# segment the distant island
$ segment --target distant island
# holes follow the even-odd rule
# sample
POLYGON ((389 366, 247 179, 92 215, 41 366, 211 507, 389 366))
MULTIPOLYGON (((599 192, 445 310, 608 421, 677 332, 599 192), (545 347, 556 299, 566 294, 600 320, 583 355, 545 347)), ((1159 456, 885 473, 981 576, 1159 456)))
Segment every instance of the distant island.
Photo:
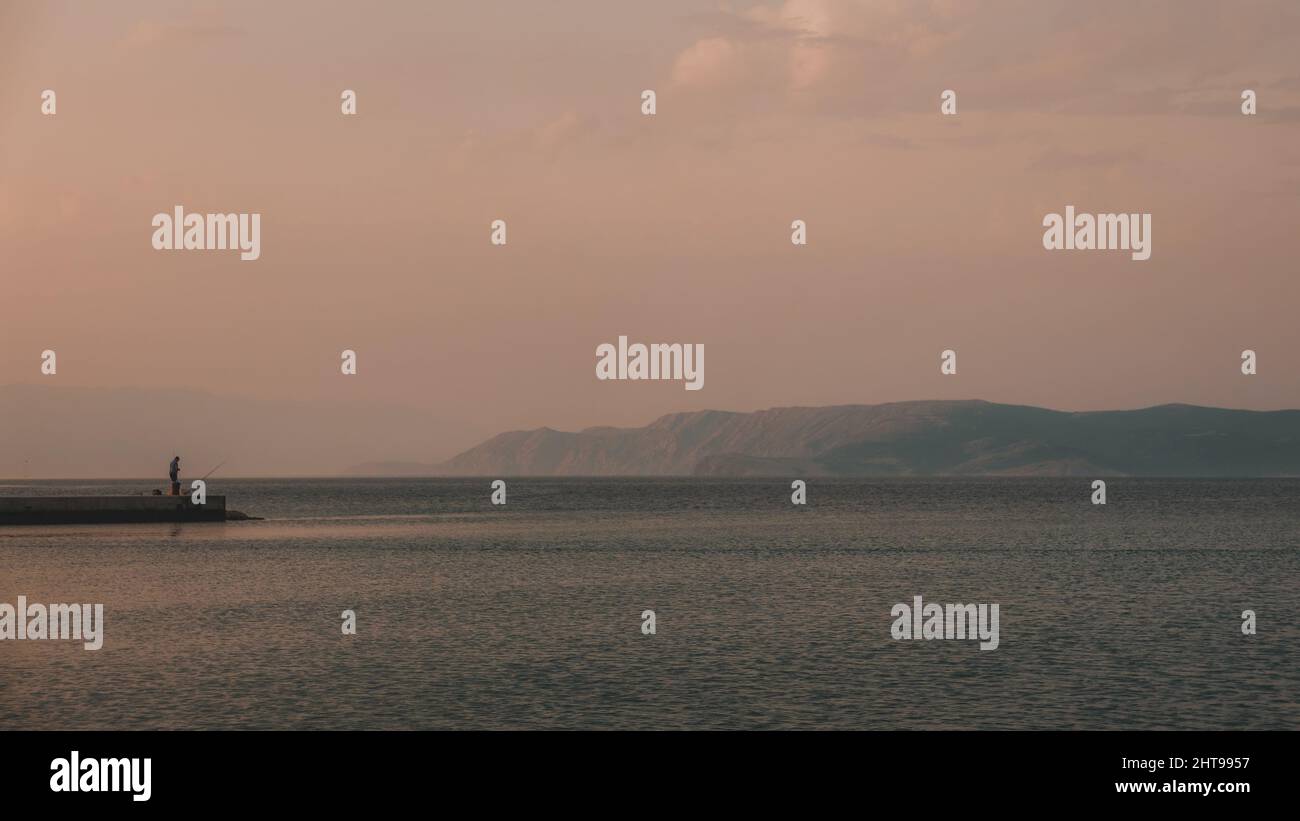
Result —
POLYGON ((935 400, 866 405, 776 408, 749 413, 706 411, 669 414, 641 428, 592 427, 575 433, 544 428, 502 433, 442 463, 374 462, 354 466, 350 475, 393 476, 781 476, 895 477, 900 476, 1077 476, 1264 477, 1300 476, 1300 410, 1251 411, 1172 404, 1136 410, 1070 412, 973 400, 935 400))

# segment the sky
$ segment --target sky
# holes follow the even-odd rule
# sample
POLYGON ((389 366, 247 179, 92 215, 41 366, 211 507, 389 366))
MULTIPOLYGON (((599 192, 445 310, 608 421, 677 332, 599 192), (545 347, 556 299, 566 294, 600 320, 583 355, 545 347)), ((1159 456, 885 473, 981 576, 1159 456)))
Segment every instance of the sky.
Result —
POLYGON ((411 459, 443 459, 503 430, 644 424, 667 412, 970 397, 1076 411, 1179 402, 1257 409, 1300 408, 1295 240, 1300 207, 1300 10, 1297 3, 797 0, 773 2, 64 3, 0 2, 0 385, 203 390, 224 397, 399 408, 427 414, 433 432, 411 459), (230 251, 154 251, 151 218, 180 204, 189 211, 261 213, 261 259, 246 262, 230 251), (681 382, 597 381, 595 349, 626 334, 631 341, 704 344, 705 389, 686 392, 681 382), (1152 256, 1044 250, 1042 218, 1065 210, 1152 214, 1152 256), (1241 375, 1242 350, 1257 351, 1258 374, 1241 375), (507 245, 489 243, 494 219, 508 222, 507 245), (357 351, 358 374, 340 373, 342 350, 357 351), (1241 114, 1241 90, 1257 92, 1258 114, 1241 114), (44 349, 57 351, 57 375, 40 374, 44 349), (340 113, 342 90, 357 92, 357 115, 340 113), (957 374, 939 373, 943 350, 957 351, 957 374), (957 92, 957 115, 940 114, 943 90, 957 92), (794 219, 807 222, 807 246, 790 243, 794 219), (41 114, 42 90, 57 92, 57 114, 41 114), (656 114, 640 113, 644 89, 656 91, 656 114))

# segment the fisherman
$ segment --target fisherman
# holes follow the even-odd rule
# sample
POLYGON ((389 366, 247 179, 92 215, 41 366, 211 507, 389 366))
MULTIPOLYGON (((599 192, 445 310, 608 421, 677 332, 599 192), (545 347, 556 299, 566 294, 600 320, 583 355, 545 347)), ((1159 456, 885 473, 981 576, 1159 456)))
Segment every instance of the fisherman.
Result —
POLYGON ((179 474, 180 460, 179 456, 174 456, 170 464, 169 471, 171 486, 171 491, 170 495, 175 496, 180 495, 180 487, 179 474))

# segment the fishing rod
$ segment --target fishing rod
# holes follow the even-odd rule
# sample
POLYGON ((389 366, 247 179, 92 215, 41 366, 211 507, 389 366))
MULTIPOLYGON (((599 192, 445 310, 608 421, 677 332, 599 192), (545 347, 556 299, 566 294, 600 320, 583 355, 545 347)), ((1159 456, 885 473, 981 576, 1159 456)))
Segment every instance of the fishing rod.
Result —
POLYGON ((200 481, 206 480, 209 476, 222 466, 227 460, 223 460, 200 479, 200 481))

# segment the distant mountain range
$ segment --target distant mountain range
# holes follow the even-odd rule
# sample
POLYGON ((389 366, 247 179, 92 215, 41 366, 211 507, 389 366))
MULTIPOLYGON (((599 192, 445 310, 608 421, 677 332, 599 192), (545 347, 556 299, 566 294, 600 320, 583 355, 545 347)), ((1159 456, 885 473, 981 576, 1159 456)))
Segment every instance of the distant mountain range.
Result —
POLYGON ((29 385, 0 385, 0 477, 150 477, 161 485, 171 455, 182 454, 182 478, 197 478, 220 464, 216 477, 322 475, 637 476, 672 475, 733 476, 1114 475, 1216 476, 1300 476, 1300 410, 1252 411, 1173 405, 1128 411, 1066 412, 977 401, 920 401, 873 405, 778 408, 750 413, 711 411, 670 414, 639 428, 596 427, 572 433, 545 428, 500 434, 442 463, 435 458, 451 451, 459 426, 445 410, 336 402, 261 400, 186 390, 29 385), (434 456, 426 462, 366 461, 411 454, 434 456))
POLYGON ((750 413, 709 411, 669 414, 641 428, 594 427, 573 433, 548 428, 502 433, 443 463, 382 462, 358 465, 349 472, 358 475, 607 476, 695 475, 700 476, 915 476, 937 475, 1052 476, 1300 476, 1300 410, 1248 411, 1174 404, 1129 411, 1070 412, 969 400, 963 401, 918 401, 871 405, 777 408, 750 413))

